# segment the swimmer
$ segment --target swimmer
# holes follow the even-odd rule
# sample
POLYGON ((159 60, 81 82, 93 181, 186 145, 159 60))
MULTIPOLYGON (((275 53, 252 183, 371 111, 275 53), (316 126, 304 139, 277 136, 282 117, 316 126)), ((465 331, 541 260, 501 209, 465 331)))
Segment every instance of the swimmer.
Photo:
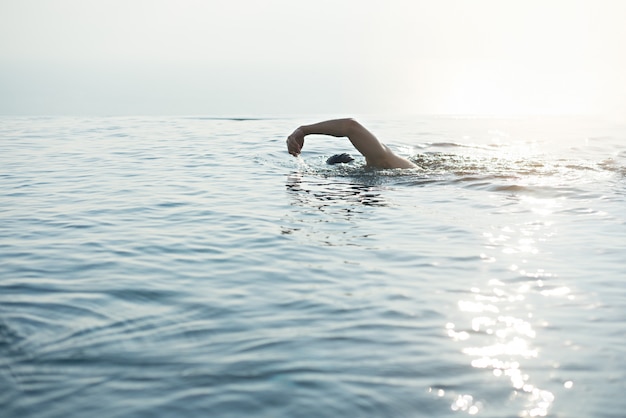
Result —
POLYGON ((348 118, 346 119, 338 119, 325 121, 309 125, 304 125, 297 128, 286 140, 288 151, 291 155, 296 156, 300 154, 304 144, 304 137, 311 134, 327 135, 337 137, 347 137, 353 145, 365 158, 367 167, 387 169, 400 168, 418 168, 418 166, 406 159, 395 154, 385 145, 379 141, 376 137, 357 121, 353 119, 348 118))

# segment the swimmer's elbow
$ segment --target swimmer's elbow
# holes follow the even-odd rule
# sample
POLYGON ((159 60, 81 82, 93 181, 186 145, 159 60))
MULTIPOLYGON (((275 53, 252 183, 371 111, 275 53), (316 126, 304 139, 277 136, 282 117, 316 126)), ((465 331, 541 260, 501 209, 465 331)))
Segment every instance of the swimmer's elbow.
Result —
POLYGON ((346 131, 347 135, 348 136, 349 136, 357 132, 359 131, 357 130, 363 129, 363 127, 356 119, 352 118, 347 118, 343 120, 344 124, 344 130, 346 131))

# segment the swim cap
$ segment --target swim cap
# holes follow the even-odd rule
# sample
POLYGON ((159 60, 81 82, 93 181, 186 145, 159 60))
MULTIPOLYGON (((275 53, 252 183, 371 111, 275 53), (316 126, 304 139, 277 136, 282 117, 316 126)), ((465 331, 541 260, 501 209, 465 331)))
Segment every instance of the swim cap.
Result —
POLYGON ((327 159, 326 163, 331 165, 339 163, 348 163, 354 161, 354 159, 350 155, 346 153, 341 153, 343 154, 336 154, 332 156, 327 159))

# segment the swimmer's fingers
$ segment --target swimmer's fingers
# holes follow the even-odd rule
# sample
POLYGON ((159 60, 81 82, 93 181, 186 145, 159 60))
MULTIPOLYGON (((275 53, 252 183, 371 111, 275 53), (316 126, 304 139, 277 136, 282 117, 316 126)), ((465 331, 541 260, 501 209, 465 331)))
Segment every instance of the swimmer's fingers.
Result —
POLYGON ((286 141, 288 150, 289 153, 294 156, 298 156, 299 155, 304 144, 304 135, 299 127, 288 137, 286 141))
POLYGON ((300 155, 301 148, 291 137, 287 139, 287 145, 288 151, 291 155, 296 156, 300 155))

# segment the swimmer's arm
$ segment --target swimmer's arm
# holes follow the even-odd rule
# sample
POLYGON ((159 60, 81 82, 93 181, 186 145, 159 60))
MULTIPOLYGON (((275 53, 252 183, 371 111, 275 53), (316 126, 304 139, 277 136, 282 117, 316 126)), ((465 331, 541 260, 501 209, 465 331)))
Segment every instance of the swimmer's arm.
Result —
POLYGON ((287 139, 287 144, 289 153, 295 156, 299 155, 304 144, 304 137, 311 134, 329 135, 336 137, 347 137, 353 145, 366 159, 367 165, 380 168, 415 168, 417 166, 411 162, 394 154, 390 149, 379 141, 375 136, 356 120, 348 118, 349 119, 340 119, 330 120, 309 125, 304 125, 296 129, 287 139))

